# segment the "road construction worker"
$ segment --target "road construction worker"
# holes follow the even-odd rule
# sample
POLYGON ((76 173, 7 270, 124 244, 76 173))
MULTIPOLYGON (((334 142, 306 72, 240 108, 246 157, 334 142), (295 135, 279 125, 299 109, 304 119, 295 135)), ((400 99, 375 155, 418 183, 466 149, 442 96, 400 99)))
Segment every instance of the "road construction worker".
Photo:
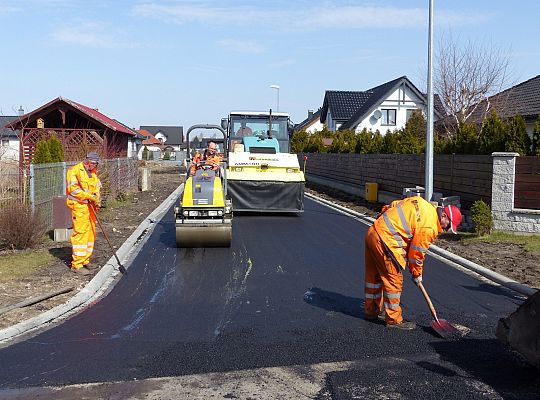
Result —
POLYGON ((373 320, 384 317, 388 327, 406 330, 410 330, 416 327, 414 322, 403 320, 400 299, 403 287, 403 270, 408 267, 416 284, 422 283, 423 265, 428 248, 442 230, 450 230, 455 234, 462 219, 462 215, 457 207, 453 205, 438 207, 418 196, 393 201, 389 206, 384 206, 381 214, 367 232, 365 239, 365 299, 364 310, 366 319, 373 320))
POLYGON ((72 257, 71 270, 82 275, 87 275, 91 273, 87 268, 94 246, 96 226, 96 218, 95 213, 100 205, 100 193, 101 183, 97 175, 96 170, 99 160, 98 154, 94 152, 87 153, 85 160, 69 169, 66 176, 66 182, 67 206, 72 210, 73 232, 71 236, 72 250, 72 257))
POLYGON ((210 165, 212 169, 216 171, 219 169, 219 165, 222 161, 222 157, 218 152, 216 143, 212 141, 209 141, 205 150, 201 156, 197 151, 193 159, 191 170, 191 175, 194 175, 197 168, 197 164, 204 162, 204 165, 210 165))

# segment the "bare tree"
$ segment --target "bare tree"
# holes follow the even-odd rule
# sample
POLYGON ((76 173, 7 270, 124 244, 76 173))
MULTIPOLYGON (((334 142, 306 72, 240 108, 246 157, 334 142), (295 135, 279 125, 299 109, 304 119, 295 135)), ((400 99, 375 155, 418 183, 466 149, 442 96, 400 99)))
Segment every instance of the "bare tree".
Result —
POLYGON ((449 119, 452 125, 466 122, 482 103, 483 118, 490 111, 489 96, 499 92, 507 83, 508 78, 507 71, 509 63, 508 51, 503 51, 492 44, 480 43, 468 41, 464 45, 460 45, 450 34, 446 34, 441 37, 435 57, 435 63, 434 86, 442 101, 449 119))

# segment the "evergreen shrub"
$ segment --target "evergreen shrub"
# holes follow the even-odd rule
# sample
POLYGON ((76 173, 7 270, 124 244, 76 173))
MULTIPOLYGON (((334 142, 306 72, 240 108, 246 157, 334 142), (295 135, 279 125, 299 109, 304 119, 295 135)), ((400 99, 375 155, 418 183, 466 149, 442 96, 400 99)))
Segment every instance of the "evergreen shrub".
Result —
POLYGON ((482 200, 477 200, 471 207, 470 212, 471 210, 472 219, 474 223, 474 230, 478 236, 482 236, 490 234, 492 230, 493 226, 493 219, 491 210, 488 204, 487 204, 482 200))

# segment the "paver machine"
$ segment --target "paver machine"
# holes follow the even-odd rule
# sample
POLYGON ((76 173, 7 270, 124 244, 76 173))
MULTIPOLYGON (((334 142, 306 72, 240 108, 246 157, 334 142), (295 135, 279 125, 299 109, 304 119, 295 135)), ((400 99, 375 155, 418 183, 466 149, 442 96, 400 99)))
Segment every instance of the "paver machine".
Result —
POLYGON ((176 243, 178 247, 229 247, 232 239, 232 204, 227 195, 227 143, 225 130, 218 125, 198 124, 190 127, 186 133, 187 149, 187 158, 188 162, 184 189, 180 197, 180 204, 174 209, 176 230, 176 243), (217 130, 223 135, 223 154, 222 161, 219 165, 207 163, 194 157, 194 149, 191 148, 190 133, 196 129, 217 130))
POLYGON ((303 200, 305 184, 305 178, 299 164, 297 155, 289 153, 290 149, 290 136, 292 129, 288 113, 279 112, 274 113, 270 111, 232 111, 227 119, 222 119, 222 127, 228 131, 228 189, 233 203, 234 211, 297 213, 303 212, 303 200))

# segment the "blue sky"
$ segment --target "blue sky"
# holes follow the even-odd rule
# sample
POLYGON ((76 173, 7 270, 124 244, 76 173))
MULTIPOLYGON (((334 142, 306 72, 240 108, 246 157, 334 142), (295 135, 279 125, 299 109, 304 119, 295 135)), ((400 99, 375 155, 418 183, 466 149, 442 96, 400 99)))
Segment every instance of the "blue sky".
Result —
MULTIPOLYGON (((0 0, 0 24, 3 35, 0 92, 0 115, 15 115, 20 104, 28 112, 59 96, 65 97, 92 107, 135 128, 141 125, 183 125, 185 130, 195 123, 217 123, 231 110, 276 108, 278 92, 268 86, 279 85, 279 109, 290 113, 293 123, 301 122, 307 115, 307 109, 316 109, 322 105, 325 90, 364 90, 406 74, 420 89, 424 88, 427 54, 428 0, 332 1, 309 0, 235 1, 230 0, 188 1, 20 0, 0 0)), ((473 40, 491 44, 508 54, 511 82, 515 84, 540 74, 540 48, 538 44, 540 0, 524 0, 517 2, 497 0, 435 0, 435 37, 450 33, 461 41, 473 40)))

